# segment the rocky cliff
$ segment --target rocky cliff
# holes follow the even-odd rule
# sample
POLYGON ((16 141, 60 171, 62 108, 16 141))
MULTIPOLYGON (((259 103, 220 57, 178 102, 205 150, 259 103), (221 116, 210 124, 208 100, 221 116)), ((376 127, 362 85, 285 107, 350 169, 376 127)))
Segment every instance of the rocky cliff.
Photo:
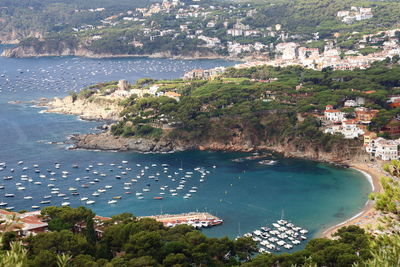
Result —
POLYGON ((114 54, 110 53, 106 54, 97 54, 83 46, 79 46, 78 48, 72 48, 60 43, 58 49, 47 49, 46 47, 38 49, 33 46, 20 46, 13 48, 4 50, 0 56, 15 58, 43 57, 58 56, 75 56, 91 58, 107 58, 130 57, 138 57, 161 58, 186 59, 216 59, 239 60, 235 58, 229 58, 221 56, 216 53, 210 52, 195 52, 189 55, 188 54, 178 55, 174 55, 169 51, 159 52, 151 54, 114 54))
POLYGON ((1 31, 0 34, 0 43, 3 44, 18 44, 21 40, 32 37, 37 38, 42 38, 43 36, 41 32, 33 31, 24 31, 16 30, 12 30, 10 31, 1 31))
POLYGON ((63 47, 59 49, 55 50, 40 50, 36 49, 32 46, 19 46, 14 48, 4 50, 1 56, 7 57, 18 58, 37 57, 60 56, 72 56, 93 57, 97 56, 90 51, 84 48, 75 48, 63 47))
POLYGON ((367 157, 366 153, 362 150, 359 142, 351 140, 354 146, 350 149, 346 141, 341 147, 334 147, 329 151, 325 151, 310 145, 306 145, 301 147, 297 146, 293 140, 287 140, 280 142, 276 142, 268 140, 255 144, 245 136, 237 137, 227 141, 203 140, 202 141, 194 140, 171 139, 165 136, 159 140, 154 140, 143 138, 127 138, 114 136, 108 132, 98 134, 77 135, 73 138, 74 142, 74 148, 81 149, 112 150, 124 151, 131 150, 141 152, 167 152, 191 150, 197 149, 202 150, 240 152, 265 151, 272 151, 280 153, 287 157, 303 158, 317 161, 342 163, 346 162, 364 162, 367 157))

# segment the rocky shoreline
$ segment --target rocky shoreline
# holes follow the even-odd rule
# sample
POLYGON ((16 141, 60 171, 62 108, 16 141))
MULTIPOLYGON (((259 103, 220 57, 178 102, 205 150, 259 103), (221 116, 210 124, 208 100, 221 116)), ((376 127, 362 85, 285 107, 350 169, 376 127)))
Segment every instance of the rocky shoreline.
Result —
POLYGON ((172 55, 169 51, 161 52, 150 54, 97 54, 85 48, 78 48, 74 49, 66 48, 60 51, 54 52, 38 52, 32 47, 23 47, 19 46, 14 48, 4 50, 1 55, 2 57, 19 58, 46 57, 73 56, 89 58, 95 58, 99 59, 104 58, 164 58, 181 60, 185 60, 220 59, 230 61, 239 61, 244 59, 239 58, 219 55, 215 53, 195 53, 191 55, 172 55))
POLYGON ((127 138, 119 136, 113 136, 108 129, 98 134, 90 134, 74 135, 71 139, 73 145, 71 149, 101 150, 106 151, 134 151, 142 153, 171 153, 191 150, 210 151, 239 152, 255 152, 262 151, 279 153, 286 158, 298 158, 321 162, 324 162, 337 165, 339 167, 349 167, 351 164, 365 162, 367 159, 367 154, 362 152, 352 157, 344 157, 339 153, 318 152, 313 150, 299 151, 290 143, 275 145, 259 145, 232 143, 225 144, 216 142, 179 141, 166 138, 155 140, 145 138, 133 137, 127 138))

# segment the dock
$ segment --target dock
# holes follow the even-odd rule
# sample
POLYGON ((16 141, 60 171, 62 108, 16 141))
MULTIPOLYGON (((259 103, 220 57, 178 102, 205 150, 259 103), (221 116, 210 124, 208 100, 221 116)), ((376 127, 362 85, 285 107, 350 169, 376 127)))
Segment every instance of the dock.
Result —
POLYGON ((205 212, 189 212, 191 213, 173 214, 168 214, 149 216, 138 217, 141 218, 151 218, 163 223, 167 227, 172 227, 183 224, 190 225, 196 228, 203 228, 210 227, 222 224, 223 220, 209 213, 205 212))

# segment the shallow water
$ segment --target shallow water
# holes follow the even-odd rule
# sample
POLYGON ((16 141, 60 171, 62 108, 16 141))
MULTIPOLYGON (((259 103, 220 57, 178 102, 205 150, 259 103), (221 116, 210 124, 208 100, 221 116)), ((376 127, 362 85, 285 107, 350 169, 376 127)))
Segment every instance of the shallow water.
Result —
POLYGON ((201 67, 205 68, 233 64, 232 62, 206 60, 202 61, 178 61, 163 59, 88 59, 67 57, 67 58, 16 59, 0 58, 0 74, 4 73, 4 77, 0 77, 0 162, 7 162, 7 168, 0 172, 0 183, 6 187, 0 190, 0 202, 6 202, 17 210, 26 209, 30 210, 32 205, 39 205, 44 195, 51 195, 49 184, 53 184, 69 197, 68 201, 53 194, 50 205, 60 204, 67 201, 73 206, 85 204, 79 198, 86 197, 97 202, 88 206, 100 215, 107 216, 124 212, 130 212, 138 216, 165 213, 177 213, 195 211, 208 211, 224 219, 223 225, 203 231, 210 236, 228 236, 232 238, 276 221, 282 217, 310 230, 310 236, 328 227, 351 217, 362 209, 371 190, 371 186, 362 174, 354 170, 338 168, 325 164, 295 159, 284 159, 275 154, 268 157, 278 160, 277 165, 269 166, 258 164, 259 160, 231 161, 249 155, 241 153, 205 152, 194 151, 170 154, 142 154, 131 152, 116 153, 79 150, 67 150, 64 144, 52 144, 48 142, 63 142, 70 134, 92 132, 99 123, 82 121, 72 116, 39 113, 40 109, 34 108, 27 104, 14 105, 6 103, 13 100, 28 100, 40 97, 63 96, 68 92, 99 81, 117 80, 124 78, 132 82, 140 77, 170 78, 181 77, 186 70, 201 67), (169 190, 177 187, 186 172, 194 172, 190 177, 186 177, 185 189, 176 196, 171 196, 169 190), (96 197, 90 194, 106 185, 112 185, 110 189, 96 197), (124 184, 142 173, 142 168, 145 174, 131 184, 130 189, 124 189, 124 184), (204 178, 204 182, 200 182, 200 173, 193 169, 197 167, 209 172, 204 178), (191 187, 198 187, 190 199, 182 199, 191 187), (106 202, 115 196, 123 196, 114 206, 106 202), (72 197, 68 187, 76 187, 80 195, 72 197), (163 200, 152 200, 161 192, 166 192, 163 200), (135 196, 135 192, 142 192, 145 199, 139 201, 135 196), (32 182, 20 180, 24 174, 32 178, 32 182), (5 198, 4 193, 15 193, 15 198, 5 198), (33 164, 38 164, 41 172, 35 174, 33 164), (65 179, 61 177, 61 170, 70 172, 65 179), (12 180, 3 180, 3 176, 13 175, 12 180), (17 190, 17 183, 21 183, 25 190, 17 190), (95 165, 88 173, 85 169, 89 165, 95 165), (55 169, 55 162, 60 163, 60 169, 55 169), (167 172, 160 164, 168 164, 167 172), (23 165, 16 165, 19 160, 25 161, 23 165), (32 196, 33 200, 23 199, 28 195, 32 196), (146 187, 150 188, 150 192, 141 191, 146 187), (34 181, 41 181, 42 185, 35 185, 34 181), (82 188, 81 184, 88 184, 89 188, 82 188), (57 173, 51 176, 47 169, 57 173), (72 168, 72 164, 78 164, 79 168, 72 168), (40 178, 39 174, 44 174, 47 178, 40 178), (159 187, 168 185, 164 191, 159 187), (116 179, 115 175, 120 175, 122 179, 116 179), (149 176, 159 177, 157 181, 149 176), (25 172, 22 167, 30 167, 25 172), (11 168, 15 169, 14 173, 9 172, 11 168), (100 181, 93 184, 95 178, 100 181), (128 172, 123 176, 122 171, 128 172), (103 163, 103 167, 96 164, 103 163))

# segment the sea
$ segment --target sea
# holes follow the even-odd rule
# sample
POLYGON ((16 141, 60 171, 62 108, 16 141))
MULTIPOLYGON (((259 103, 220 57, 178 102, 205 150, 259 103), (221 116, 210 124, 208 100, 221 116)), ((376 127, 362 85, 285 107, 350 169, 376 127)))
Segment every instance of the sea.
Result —
MULTIPOLYGON (((273 160, 270 165, 262 165, 259 158, 252 158, 253 154, 239 153, 192 151, 166 154, 144 154, 133 152, 110 152, 79 150, 71 150, 65 142, 71 135, 96 132, 100 122, 84 121, 74 116, 43 113, 43 108, 38 108, 28 101, 42 98, 61 97, 95 83, 123 79, 133 82, 140 78, 147 77, 159 79, 169 79, 182 77, 185 71, 198 68, 209 68, 234 65, 238 62, 218 60, 184 60, 133 58, 93 59, 74 57, 59 57, 16 59, 0 57, 0 163, 6 163, 0 170, 0 202, 4 202, 2 208, 13 207, 14 211, 33 210, 32 206, 44 207, 50 205, 86 206, 101 216, 110 216, 125 212, 140 216, 206 211, 225 220, 222 225, 201 230, 208 236, 234 238, 272 224, 282 218, 309 231, 307 239, 315 237, 324 230, 354 216, 365 206, 372 187, 363 174, 353 169, 340 168, 332 165, 299 159, 288 159, 273 153, 267 153, 263 159, 273 160), (116 204, 107 204, 110 199, 120 196, 116 204), (155 196, 162 196, 163 200, 154 200, 155 196), (94 204, 87 204, 87 200, 94 200, 94 204), (12 193, 15 197, 4 197, 12 193), (50 203, 40 204, 48 199, 50 203), (17 104, 11 101, 24 101, 17 104), (71 195, 75 191, 80 195, 71 195)), ((291 251, 305 247, 304 242, 291 251)), ((6 47, 0 45, 0 52, 6 47)))

